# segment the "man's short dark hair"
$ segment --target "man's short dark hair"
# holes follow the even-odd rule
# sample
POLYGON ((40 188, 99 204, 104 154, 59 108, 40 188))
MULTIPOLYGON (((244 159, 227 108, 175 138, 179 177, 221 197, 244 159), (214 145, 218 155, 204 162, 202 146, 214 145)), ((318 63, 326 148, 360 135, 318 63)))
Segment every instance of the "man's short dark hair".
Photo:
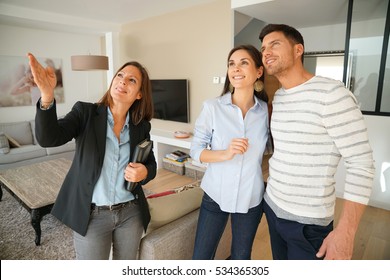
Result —
MULTIPOLYGON (((302 44, 302 45, 304 49, 304 41, 303 37, 299 31, 293 27, 290 26, 285 24, 267 24, 261 31, 259 37, 260 41, 263 42, 264 37, 270 33, 275 32, 282 32, 287 39, 293 44, 302 44)), ((302 54, 301 58, 302 64, 304 60, 304 56, 302 54)))
POLYGON ((259 38, 262 43, 264 37, 270 33, 275 32, 282 32, 289 40, 295 44, 302 44, 304 47, 304 40, 300 32, 293 27, 283 24, 269 24, 264 27, 260 33, 259 38))

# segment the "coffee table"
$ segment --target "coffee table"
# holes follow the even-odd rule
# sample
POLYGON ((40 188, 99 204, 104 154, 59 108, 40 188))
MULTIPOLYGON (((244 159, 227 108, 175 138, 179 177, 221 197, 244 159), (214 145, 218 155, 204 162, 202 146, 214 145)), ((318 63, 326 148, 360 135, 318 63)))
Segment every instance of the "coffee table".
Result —
POLYGON ((41 229, 40 222, 45 215, 50 213, 63 181, 70 167, 71 163, 70 159, 60 158, 58 159, 50 160, 10 169, 0 171, 0 201, 2 197, 2 192, 1 187, 5 188, 12 195, 21 203, 21 205, 29 211, 31 215, 31 224, 35 231, 35 244, 40 246, 41 236, 41 229))

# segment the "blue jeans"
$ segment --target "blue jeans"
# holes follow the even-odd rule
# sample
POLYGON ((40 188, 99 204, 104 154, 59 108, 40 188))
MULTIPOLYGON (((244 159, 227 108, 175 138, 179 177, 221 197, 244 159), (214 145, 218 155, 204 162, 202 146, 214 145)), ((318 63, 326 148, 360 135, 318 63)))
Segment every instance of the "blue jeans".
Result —
POLYGON ((276 260, 318 260, 316 255, 323 241, 326 237, 333 229, 333 222, 326 226, 310 225, 304 224, 294 221, 278 218, 268 204, 264 200, 263 204, 264 210, 267 220, 270 236, 273 259, 276 260))
POLYGON ((231 253, 231 259, 236 260, 249 260, 251 257, 252 246, 262 214, 262 203, 255 207, 249 209, 248 213, 230 213, 222 211, 217 203, 204 193, 200 210, 196 234, 193 257, 194 260, 209 260, 214 258, 218 245, 227 223, 230 214, 231 217, 232 236, 231 253))
POLYGON ((108 260, 110 255, 111 247, 112 249, 112 259, 117 260, 127 260, 136 259, 138 249, 142 235, 143 229, 140 209, 136 202, 132 202, 125 207, 118 210, 100 210, 96 209, 92 211, 86 235, 84 236, 74 232, 74 243, 77 260, 108 260))

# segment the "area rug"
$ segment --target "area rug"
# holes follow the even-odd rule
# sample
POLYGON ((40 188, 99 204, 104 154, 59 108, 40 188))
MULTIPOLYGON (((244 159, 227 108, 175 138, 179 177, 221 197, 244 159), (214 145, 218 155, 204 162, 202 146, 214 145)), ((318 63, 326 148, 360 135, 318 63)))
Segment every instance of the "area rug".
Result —
POLYGON ((73 243, 73 234, 72 230, 65 226, 50 214, 44 216, 41 222, 41 246, 36 246, 34 241, 35 237, 35 232, 31 225, 30 213, 17 202, 7 191, 3 189, 3 196, 0 202, 0 260, 71 260, 75 259, 75 253, 73 243))

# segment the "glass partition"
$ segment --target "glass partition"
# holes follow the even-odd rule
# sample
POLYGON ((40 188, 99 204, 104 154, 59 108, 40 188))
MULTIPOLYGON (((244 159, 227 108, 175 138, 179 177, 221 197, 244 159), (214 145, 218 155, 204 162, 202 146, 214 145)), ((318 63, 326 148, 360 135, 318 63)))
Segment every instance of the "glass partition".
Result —
MULTIPOLYGON (((350 75, 348 87, 355 95, 360 105, 361 110, 365 113, 377 114, 390 111, 389 88, 388 82, 384 85, 383 75, 380 76, 383 63, 383 59, 386 55, 387 49, 384 49, 384 41, 388 4, 389 0, 350 0, 350 5, 352 5, 352 16, 350 20, 350 32, 348 52, 349 56, 348 62, 350 75), (382 88, 384 93, 382 96, 382 88)), ((385 74, 389 77, 390 73, 385 74)))
MULTIPOLYGON (((381 98, 381 102, 380 111, 390 113, 390 45, 388 44, 385 67, 382 92, 381 98)), ((389 40, 389 35, 388 37, 388 42, 389 40)))

